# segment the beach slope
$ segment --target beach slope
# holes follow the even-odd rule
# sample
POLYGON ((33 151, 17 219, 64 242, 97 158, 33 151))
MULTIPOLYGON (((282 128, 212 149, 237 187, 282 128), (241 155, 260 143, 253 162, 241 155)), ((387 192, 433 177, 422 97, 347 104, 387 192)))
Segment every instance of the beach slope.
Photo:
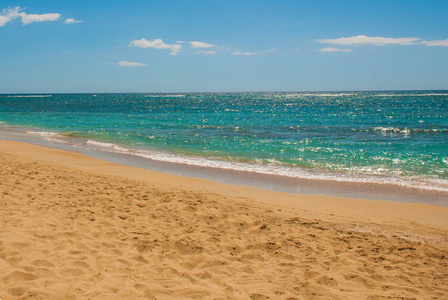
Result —
POLYGON ((15 142, 0 141, 0 299, 11 299, 384 299, 448 299, 448 208, 424 205, 277 193, 254 188, 231 186, 204 180, 181 177, 113 164, 74 153, 15 142))

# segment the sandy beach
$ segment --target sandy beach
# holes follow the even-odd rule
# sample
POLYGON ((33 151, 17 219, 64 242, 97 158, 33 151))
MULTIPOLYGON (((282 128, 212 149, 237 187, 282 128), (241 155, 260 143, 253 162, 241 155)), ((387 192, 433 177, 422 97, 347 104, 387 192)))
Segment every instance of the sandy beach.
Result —
POLYGON ((4 300, 17 299, 448 299, 448 208, 425 205, 281 193, 159 173, 110 163, 79 154, 22 143, 0 141, 0 298, 4 300))

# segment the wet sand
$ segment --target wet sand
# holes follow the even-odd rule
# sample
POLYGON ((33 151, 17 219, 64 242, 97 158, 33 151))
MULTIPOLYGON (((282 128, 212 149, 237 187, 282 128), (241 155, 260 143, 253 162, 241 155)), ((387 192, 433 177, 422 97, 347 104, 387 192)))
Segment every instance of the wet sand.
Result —
POLYGON ((46 148, 24 143, 0 141, 0 299, 9 299, 384 299, 448 299, 448 208, 428 205, 291 194, 231 185, 161 173, 109 163, 76 153, 46 148))

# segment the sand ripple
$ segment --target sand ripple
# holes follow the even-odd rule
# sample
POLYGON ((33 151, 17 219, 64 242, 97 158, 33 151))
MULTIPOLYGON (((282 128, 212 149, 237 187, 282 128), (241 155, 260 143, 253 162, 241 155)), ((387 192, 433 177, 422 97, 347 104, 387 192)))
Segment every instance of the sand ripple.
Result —
POLYGON ((0 299, 274 299, 448 299, 448 261, 446 247, 404 239, 400 237, 361 231, 302 215, 293 215, 253 201, 162 186, 150 186, 138 181, 84 172, 0 153, 0 299))

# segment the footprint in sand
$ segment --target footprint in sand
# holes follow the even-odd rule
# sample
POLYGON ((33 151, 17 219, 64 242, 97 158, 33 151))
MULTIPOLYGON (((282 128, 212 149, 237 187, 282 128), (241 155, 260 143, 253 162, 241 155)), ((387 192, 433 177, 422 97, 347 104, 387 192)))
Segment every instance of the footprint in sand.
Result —
POLYGON ((34 280, 38 278, 38 276, 34 275, 35 274, 19 271, 16 270, 4 276, 2 281, 6 284, 10 283, 11 281, 18 282, 29 281, 34 280))

